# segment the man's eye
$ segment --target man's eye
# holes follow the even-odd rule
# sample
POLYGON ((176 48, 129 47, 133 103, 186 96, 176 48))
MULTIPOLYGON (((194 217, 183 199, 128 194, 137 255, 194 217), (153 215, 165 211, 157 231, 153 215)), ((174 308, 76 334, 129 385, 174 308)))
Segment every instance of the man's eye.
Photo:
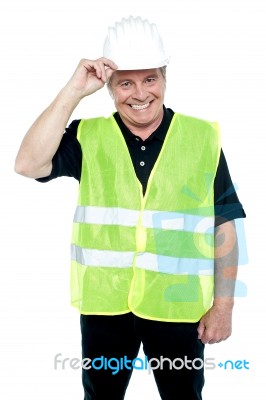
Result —
POLYGON ((146 81, 147 83, 151 83, 155 82, 155 78, 147 78, 146 81))
POLYGON ((128 81, 124 82, 120 85, 123 87, 128 88, 130 86, 130 82, 128 81))

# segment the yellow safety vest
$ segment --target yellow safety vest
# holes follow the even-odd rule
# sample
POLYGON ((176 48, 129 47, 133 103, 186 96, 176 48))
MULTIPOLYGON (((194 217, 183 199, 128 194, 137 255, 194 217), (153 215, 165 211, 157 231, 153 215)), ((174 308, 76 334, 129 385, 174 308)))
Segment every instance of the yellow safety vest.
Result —
POLYGON ((116 315, 131 312, 143 318, 164 321, 198 321, 211 305, 213 292, 214 244, 214 200, 213 185, 220 153, 220 142, 217 124, 179 114, 174 114, 161 151, 150 175, 145 196, 142 193, 142 186, 137 178, 125 140, 113 116, 106 118, 102 117, 80 121, 78 131, 78 139, 81 145, 83 157, 78 203, 74 218, 71 251, 72 256, 71 275, 71 303, 83 314, 116 315))

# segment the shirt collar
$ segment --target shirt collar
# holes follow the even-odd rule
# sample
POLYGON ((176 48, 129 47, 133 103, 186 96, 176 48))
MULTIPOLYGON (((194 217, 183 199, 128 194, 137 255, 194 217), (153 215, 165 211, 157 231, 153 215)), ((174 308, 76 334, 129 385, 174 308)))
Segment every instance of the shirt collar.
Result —
MULTIPOLYGON (((163 118, 160 124, 156 130, 146 139, 146 141, 150 141, 154 139, 158 140, 162 142, 164 141, 166 135, 172 119, 174 113, 172 109, 164 107, 163 105, 164 113, 163 118)), ((134 141, 137 136, 132 133, 129 129, 123 122, 118 112, 114 113, 114 117, 126 141, 134 141)), ((141 138, 138 139, 142 140, 141 138)))

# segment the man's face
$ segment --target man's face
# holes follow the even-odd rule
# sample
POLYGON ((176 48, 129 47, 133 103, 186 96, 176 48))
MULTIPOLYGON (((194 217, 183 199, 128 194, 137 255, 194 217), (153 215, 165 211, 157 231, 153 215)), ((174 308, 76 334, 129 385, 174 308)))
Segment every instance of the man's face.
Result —
POLYGON ((165 88, 165 80, 163 77, 159 68, 156 69, 127 71, 115 71, 112 76, 110 87, 115 106, 120 115, 121 118, 127 127, 146 127, 150 125, 155 125, 162 120, 163 112, 163 108, 165 88))

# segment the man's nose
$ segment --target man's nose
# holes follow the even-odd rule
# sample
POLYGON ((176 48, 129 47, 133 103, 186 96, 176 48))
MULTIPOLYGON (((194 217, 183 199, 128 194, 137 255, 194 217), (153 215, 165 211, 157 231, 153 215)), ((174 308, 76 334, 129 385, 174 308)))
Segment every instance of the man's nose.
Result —
POLYGON ((143 101, 147 99, 148 95, 142 83, 135 85, 135 90, 133 95, 133 99, 134 98, 140 101, 143 101))

